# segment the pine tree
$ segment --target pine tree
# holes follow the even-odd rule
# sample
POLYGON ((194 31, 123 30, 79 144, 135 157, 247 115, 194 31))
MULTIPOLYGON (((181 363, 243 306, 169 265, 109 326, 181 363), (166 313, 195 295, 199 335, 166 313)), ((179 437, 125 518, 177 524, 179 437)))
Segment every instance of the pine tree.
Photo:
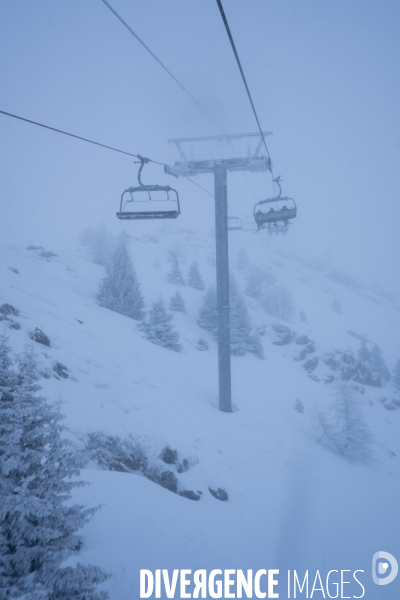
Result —
POLYGON ((198 338, 196 345, 196 349, 202 351, 206 351, 209 349, 209 345, 207 341, 203 338, 202 337, 198 338))
POLYGON ((237 270, 244 270, 249 264, 249 259, 243 247, 241 247, 237 255, 235 265, 237 270))
POLYGON ((230 283, 230 301, 231 309, 230 313, 231 337, 231 354, 239 356, 245 355, 248 352, 255 354, 259 358, 264 358, 262 345, 258 334, 252 334, 252 327, 246 304, 241 294, 239 293, 235 279, 231 276, 230 283))
POLYGON ((262 343, 260 335, 257 333, 253 333, 250 337, 249 335, 247 346, 248 352, 254 354, 255 357, 260 359, 263 360, 265 359, 263 346, 262 343))
POLYGON ((148 320, 138 326, 140 330, 144 332, 148 340, 153 343, 178 352, 182 351, 182 347, 179 342, 179 334, 173 328, 171 324, 173 317, 167 313, 164 301, 160 295, 158 300, 153 304, 148 316, 148 320))
POLYGON ((218 334, 217 298, 216 289, 212 285, 205 293, 203 297, 203 302, 199 310, 197 322, 200 327, 212 333, 216 338, 218 334))
POLYGON ((231 350, 231 354, 238 356, 241 356, 246 354, 248 350, 248 344, 252 329, 249 315, 244 301, 241 295, 239 294, 236 283, 233 277, 230 277, 230 328, 231 350))
POLYGON ((106 577, 98 567, 78 565, 74 568, 60 566, 69 556, 80 549, 83 540, 76 533, 89 519, 97 509, 85 509, 80 505, 65 506, 65 502, 71 498, 71 490, 84 483, 67 481, 73 476, 79 475, 79 460, 69 441, 60 437, 64 428, 60 423, 61 415, 36 393, 40 388, 37 382, 39 378, 33 348, 28 346, 18 360, 18 372, 10 394, 0 402, 0 491, 0 570, 3 588, 7 598, 22 598, 32 600, 99 600, 107 597, 104 593, 96 591, 96 585, 104 581, 106 577))
POLYGON ((177 289, 174 296, 171 298, 170 303, 170 310, 183 313, 186 314, 186 309, 184 301, 181 295, 179 290, 177 289))
POLYGON ((10 357, 10 348, 8 342, 8 338, 4 335, 0 335, 0 402, 4 395, 4 399, 10 392, 15 382, 16 375, 12 369, 12 361, 10 357))
POLYGON ((376 344, 372 347, 371 356, 371 363, 372 371, 376 387, 383 387, 384 383, 390 380, 390 374, 386 364, 384 360, 381 348, 376 344))
POLYGON ((395 388, 399 393, 400 391, 400 359, 398 359, 392 371, 393 377, 392 377, 395 388))
POLYGON ((199 271, 198 262, 193 262, 189 270, 187 281, 189 286, 202 291, 205 289, 204 282, 201 275, 199 271))
MULTIPOLYGON (((231 354, 238 356, 243 356, 248 352, 252 353, 259 358, 264 358, 262 343, 258 334, 252 332, 252 328, 247 308, 243 298, 239 293, 237 287, 235 280, 231 277, 230 284, 230 324, 231 354)), ((199 326, 211 332, 216 339, 218 332, 217 301, 217 297, 215 288, 211 286, 204 295, 203 299, 203 303, 200 308, 197 322, 199 326)))
POLYGON ((304 311, 305 310, 301 310, 299 313, 299 318, 301 322, 305 323, 309 322, 307 320, 307 317, 304 311))
POLYGON ((103 224, 95 228, 88 228, 81 234, 80 239, 81 244, 88 247, 90 252, 91 258, 94 263, 105 266, 107 265, 116 247, 116 241, 103 224))
POLYGON ((283 284, 271 285, 267 283, 264 283, 261 292, 260 299, 265 310, 272 315, 283 320, 289 320, 293 316, 294 308, 292 295, 289 289, 283 284))
POLYGON ((272 285, 276 280, 274 276, 269 272, 264 269, 261 269, 258 267, 253 266, 248 272, 246 279, 246 285, 244 293, 249 296, 256 299, 260 299, 264 285, 268 284, 272 285))
POLYGON ((321 438, 322 442, 334 451, 354 462, 366 462, 372 459, 373 456, 371 448, 372 442, 372 436, 364 420, 356 399, 355 393, 347 383, 340 382, 337 387, 336 393, 332 403, 328 410, 324 412, 319 411, 317 417, 317 425, 321 438))
POLYGON ((100 305, 104 307, 136 320, 142 319, 144 303, 137 276, 126 245, 122 240, 117 247, 109 263, 106 268, 107 277, 101 282, 97 298, 100 305))
POLYGON ((168 282, 173 284, 182 286, 185 285, 183 277, 179 267, 179 262, 177 256, 175 252, 170 252, 171 268, 167 276, 168 282))

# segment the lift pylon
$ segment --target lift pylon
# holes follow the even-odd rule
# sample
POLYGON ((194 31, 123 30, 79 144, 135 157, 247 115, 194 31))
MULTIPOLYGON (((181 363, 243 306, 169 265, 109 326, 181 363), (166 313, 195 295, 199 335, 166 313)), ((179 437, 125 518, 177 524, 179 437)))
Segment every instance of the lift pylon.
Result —
MULTIPOLYGON (((227 171, 239 171, 262 172, 271 170, 271 161, 262 151, 263 139, 260 133, 246 133, 238 134, 187 138, 169 139, 169 143, 174 143, 178 151, 177 155, 170 160, 170 165, 165 167, 165 171, 171 175, 191 177, 199 174, 210 173, 214 174, 215 204, 216 248, 218 339, 219 408, 222 412, 232 412, 231 391, 230 330, 228 236, 227 177, 227 171), (247 140, 245 152, 235 152, 232 144, 232 140, 239 141, 247 140), (194 154, 193 145, 203 144, 202 154, 194 154), (252 146, 249 140, 254 141, 252 146)), ((273 132, 265 131, 263 136, 271 135, 273 132)))

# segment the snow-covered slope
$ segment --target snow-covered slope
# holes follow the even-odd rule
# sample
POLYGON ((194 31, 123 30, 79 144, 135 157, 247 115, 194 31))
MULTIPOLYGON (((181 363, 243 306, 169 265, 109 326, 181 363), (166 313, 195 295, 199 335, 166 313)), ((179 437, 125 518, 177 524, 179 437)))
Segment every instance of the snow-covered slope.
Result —
MULTIPOLYGON (((399 300, 377 289, 359 283, 318 262, 299 257, 283 238, 273 238, 248 232, 233 232, 230 238, 231 268, 243 292, 248 269, 236 270, 235 263, 239 249, 244 246, 251 265, 266 269, 277 285, 284 285, 291 292, 295 309, 289 321, 282 321, 265 311, 258 300, 245 296, 253 325, 260 331, 266 360, 260 360, 251 355, 232 357, 233 414, 218 412, 217 351, 214 339, 195 322, 203 293, 187 286, 180 288, 188 314, 175 313, 174 324, 181 336, 182 353, 174 352, 147 342, 137 329, 137 322, 99 306, 94 298, 105 269, 89 261, 86 249, 49 253, 40 248, 1 247, 0 252, 0 304, 9 303, 21 312, 11 318, 21 329, 9 328, 10 321, 4 323, 14 351, 19 352, 37 326, 51 339, 51 347, 35 344, 41 366, 43 395, 54 401, 61 396, 67 424, 80 442, 90 432, 101 431, 126 439, 131 435, 155 464, 166 445, 188 460, 189 469, 179 474, 175 465, 165 465, 177 475, 179 490, 201 492, 201 500, 196 502, 169 491, 140 474, 100 470, 92 460, 82 477, 93 484, 75 492, 76 500, 102 506, 85 530, 86 541, 78 560, 94 562, 113 575, 106 584, 112 600, 139 598, 139 569, 225 569, 364 569, 369 575, 371 554, 381 549, 398 554, 399 520, 400 409, 388 410, 387 405, 396 396, 390 382, 383 389, 360 385, 358 393, 362 413, 375 438, 373 464, 354 465, 321 445, 314 424, 315 407, 328 404, 334 386, 326 382, 332 373, 320 359, 317 369, 307 372, 304 360, 295 360, 301 347, 294 342, 280 346, 274 326, 279 324, 313 341, 316 358, 337 350, 357 352, 360 335, 381 346, 390 369, 400 355, 398 336, 400 321, 399 300), (226 490, 230 499, 223 503, 211 495, 208 488, 226 490), (199 336, 207 339, 211 348, 203 353, 195 348, 199 336), (56 362, 67 367, 69 378, 55 377, 56 362), (304 414, 293 409, 297 397, 304 405, 304 414), (341 314, 332 310, 334 299, 340 304, 341 314), (298 317, 303 310, 307 322, 298 317)), ((168 304, 177 287, 167 283, 168 251, 173 249, 180 258, 184 276, 195 259, 207 285, 214 284, 213 240, 173 226, 139 237, 132 227, 129 245, 148 309, 161 293, 168 304)))

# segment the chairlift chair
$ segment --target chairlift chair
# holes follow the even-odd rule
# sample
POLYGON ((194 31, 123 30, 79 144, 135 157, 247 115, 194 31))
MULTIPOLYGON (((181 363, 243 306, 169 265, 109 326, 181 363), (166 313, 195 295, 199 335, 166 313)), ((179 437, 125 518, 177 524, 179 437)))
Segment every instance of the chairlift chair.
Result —
POLYGON ((228 229, 229 231, 234 230, 242 230, 243 228, 242 220, 238 217, 228 217, 228 229))
POLYGON ((180 213, 180 205, 178 192, 169 186, 151 185, 144 185, 141 181, 141 174, 144 164, 148 163, 149 159, 139 156, 141 164, 138 173, 138 178, 139 186, 127 188, 121 195, 120 210, 116 214, 117 218, 121 220, 141 220, 145 219, 149 220, 162 219, 176 219, 180 213), (127 210, 126 205, 130 203, 142 203, 149 202, 155 204, 159 202, 166 202, 170 203, 168 208, 162 210, 151 208, 148 210, 127 210), (130 194, 130 199, 123 200, 126 194, 130 194), (158 193, 162 193, 160 198, 158 193))
POLYGON ((282 232, 286 233, 290 220, 297 216, 297 207, 294 199, 287 197, 283 197, 281 194, 280 176, 273 180, 279 185, 279 195, 275 197, 260 201, 254 207, 253 213, 258 229, 268 228, 271 232, 275 230, 277 231, 282 230, 282 232), (256 208, 269 203, 272 207, 267 210, 261 210, 261 208, 256 208))

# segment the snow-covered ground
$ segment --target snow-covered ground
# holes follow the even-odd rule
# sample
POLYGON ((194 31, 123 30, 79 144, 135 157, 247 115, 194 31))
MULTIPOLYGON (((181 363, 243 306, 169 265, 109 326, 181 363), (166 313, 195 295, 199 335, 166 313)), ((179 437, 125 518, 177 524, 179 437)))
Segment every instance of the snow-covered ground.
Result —
MULTIPOLYGON (((51 376, 40 380, 44 395, 53 401, 61 397, 67 424, 80 442, 88 432, 102 431, 125 439, 131 436, 145 449, 150 460, 157 461, 164 447, 176 449, 180 458, 187 458, 190 469, 177 475, 178 489, 203 492, 197 502, 175 494, 139 474, 101 470, 91 461, 81 477, 93 485, 74 491, 74 500, 102 507, 84 530, 85 544, 78 559, 99 565, 112 575, 105 585, 112 600, 139 599, 139 569, 295 569, 299 570, 362 569, 367 599, 398 598, 400 587, 398 580, 386 588, 374 586, 370 574, 372 554, 382 549, 400 558, 400 467, 400 409, 389 411, 381 400, 396 398, 391 382, 382 389, 362 385, 357 393, 364 418, 374 435, 374 461, 368 465, 352 464, 321 445, 314 423, 316 408, 329 404, 334 385, 326 382, 329 369, 320 361, 316 370, 309 374, 295 357, 301 347, 295 344, 275 345, 277 337, 272 325, 281 324, 314 341, 316 357, 336 350, 357 352, 360 335, 380 345, 390 370, 399 357, 400 301, 378 289, 353 280, 319 261, 300 256, 287 238, 241 231, 230 234, 230 263, 241 293, 245 286, 247 270, 234 267, 240 247, 244 247, 251 265, 267 269, 278 285, 285 285, 292 295, 295 311, 288 322, 269 315, 257 300, 244 295, 253 325, 261 330, 265 361, 250 355, 232 358, 233 414, 218 411, 217 350, 214 338, 195 323, 203 293, 188 286, 180 287, 188 314, 174 313, 174 325, 180 334, 183 352, 177 353, 145 341, 133 320, 99 306, 95 297, 105 269, 90 261, 86 247, 68 251, 49 248, 56 256, 50 256, 40 248, 4 247, 0 249, 0 304, 9 303, 18 309, 20 329, 7 329, 14 352, 19 352, 27 341, 29 332, 38 327, 50 337, 51 347, 35 344, 42 370, 51 376), (53 366, 58 362, 68 367, 69 379, 54 377, 53 366), (208 488, 226 490, 230 499, 223 503, 211 495, 208 488), (196 350, 196 341, 202 336, 211 344, 208 352, 196 350), (304 413, 297 412, 294 407, 297 397, 304 404, 304 413), (335 298, 342 313, 331 310, 335 298), (306 314, 307 323, 299 318, 300 310, 306 314)), ((215 282, 213 237, 200 237, 175 225, 152 230, 152 235, 141 235, 133 223, 128 244, 148 310, 161 293, 168 304, 177 287, 167 282, 168 250, 177 252, 184 277, 195 259, 208 287, 215 282)))

